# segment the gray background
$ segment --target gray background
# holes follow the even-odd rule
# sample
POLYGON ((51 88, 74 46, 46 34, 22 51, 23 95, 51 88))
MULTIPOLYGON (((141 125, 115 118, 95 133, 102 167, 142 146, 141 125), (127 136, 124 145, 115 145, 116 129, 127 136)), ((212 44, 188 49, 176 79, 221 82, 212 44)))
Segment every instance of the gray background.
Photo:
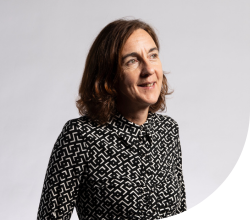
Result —
MULTIPOLYGON (((186 186, 188 208, 195 206, 215 191, 227 177, 237 162, 245 142, 248 126, 250 107, 249 66, 250 54, 250 2, 246 0, 187 1, 183 0, 133 1, 118 1, 112 0, 100 1, 11 1, 1 0, 0 5, 0 58, 1 62, 0 95, 1 106, 0 125, 1 132, 0 143, 1 150, 0 159, 1 164, 0 169, 1 181, 0 186, 0 219, 35 219, 37 212, 47 165, 54 144, 64 124, 70 119, 79 117, 75 102, 85 60, 89 47, 102 28, 111 21, 126 16, 143 19, 154 27, 159 37, 161 47, 160 54, 164 71, 171 72, 167 76, 170 86, 176 91, 167 100, 167 114, 179 122, 183 159, 183 169, 186 186)), ((77 219, 75 210, 72 219, 77 219)))

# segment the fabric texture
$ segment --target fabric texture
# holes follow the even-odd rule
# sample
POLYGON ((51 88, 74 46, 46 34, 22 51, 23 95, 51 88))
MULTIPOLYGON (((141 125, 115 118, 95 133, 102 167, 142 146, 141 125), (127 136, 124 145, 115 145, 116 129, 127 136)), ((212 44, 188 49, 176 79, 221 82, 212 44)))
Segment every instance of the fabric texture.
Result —
POLYGON ((182 158, 178 123, 170 117, 154 113, 149 113, 147 121, 140 126, 129 121, 120 114, 116 115, 111 121, 104 125, 95 124, 86 116, 70 120, 65 124, 53 148, 46 173, 38 211, 37 220, 69 220, 75 207, 80 220, 111 220, 118 219, 123 220, 138 219, 151 220, 165 218, 186 211, 186 197, 182 169, 182 158))

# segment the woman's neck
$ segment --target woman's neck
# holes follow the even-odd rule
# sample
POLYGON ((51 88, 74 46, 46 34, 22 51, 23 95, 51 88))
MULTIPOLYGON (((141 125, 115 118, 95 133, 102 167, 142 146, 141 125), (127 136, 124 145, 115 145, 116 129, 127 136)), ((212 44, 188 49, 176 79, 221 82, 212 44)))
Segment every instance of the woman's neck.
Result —
POLYGON ((139 108, 132 108, 132 106, 119 106, 117 109, 126 119, 138 125, 141 125, 145 123, 147 119, 148 115, 149 107, 145 108, 137 109, 139 108))

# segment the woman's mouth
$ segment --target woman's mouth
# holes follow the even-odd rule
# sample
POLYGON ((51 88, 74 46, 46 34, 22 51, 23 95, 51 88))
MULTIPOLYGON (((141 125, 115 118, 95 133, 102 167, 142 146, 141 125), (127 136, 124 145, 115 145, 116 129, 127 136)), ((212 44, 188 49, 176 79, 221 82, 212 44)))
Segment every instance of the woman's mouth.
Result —
POLYGON ((151 82, 153 83, 147 83, 139 85, 141 87, 150 87, 154 86, 155 82, 151 82))

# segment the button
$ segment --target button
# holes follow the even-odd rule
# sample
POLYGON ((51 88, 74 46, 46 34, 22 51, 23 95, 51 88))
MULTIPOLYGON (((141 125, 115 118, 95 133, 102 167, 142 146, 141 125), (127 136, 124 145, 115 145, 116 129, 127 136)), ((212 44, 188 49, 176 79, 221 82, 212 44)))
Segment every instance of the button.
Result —
POLYGON ((134 164, 139 164, 139 159, 138 158, 134 158, 134 164))
POLYGON ((141 150, 139 152, 142 158, 144 158, 146 154, 141 150))
POLYGON ((133 147, 132 150, 132 152, 136 153, 136 151, 137 151, 135 147, 133 147))
POLYGON ((122 156, 125 157, 128 155, 124 152, 122 152, 122 156))
POLYGON ((135 173, 131 173, 130 177, 133 179, 137 178, 136 177, 136 174, 135 173))

